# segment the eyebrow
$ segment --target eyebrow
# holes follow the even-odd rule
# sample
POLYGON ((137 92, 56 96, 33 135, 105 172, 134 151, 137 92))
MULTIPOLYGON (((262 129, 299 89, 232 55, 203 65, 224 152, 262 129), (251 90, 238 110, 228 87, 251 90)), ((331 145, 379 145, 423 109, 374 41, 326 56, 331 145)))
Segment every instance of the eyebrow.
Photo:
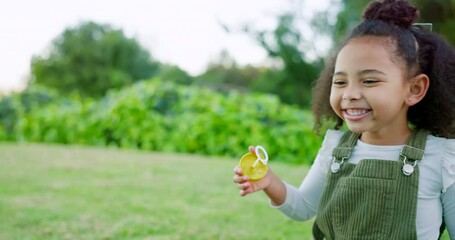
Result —
MULTIPOLYGON (((358 75, 373 74, 387 75, 383 72, 375 69, 366 69, 364 70, 360 71, 356 74, 358 75)), ((336 72, 332 75, 335 76, 347 76, 347 73, 340 71, 338 72, 336 72)))

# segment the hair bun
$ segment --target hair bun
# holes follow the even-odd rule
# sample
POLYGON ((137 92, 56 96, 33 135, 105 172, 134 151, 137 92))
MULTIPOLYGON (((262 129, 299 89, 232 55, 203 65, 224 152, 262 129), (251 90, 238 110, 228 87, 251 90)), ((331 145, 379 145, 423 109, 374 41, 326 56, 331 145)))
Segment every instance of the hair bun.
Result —
POLYGON ((365 9, 363 16, 364 20, 379 20, 402 27, 407 29, 410 28, 415 21, 418 17, 418 12, 417 8, 412 5, 409 1, 405 0, 385 0, 383 1, 375 1, 369 4, 365 9))

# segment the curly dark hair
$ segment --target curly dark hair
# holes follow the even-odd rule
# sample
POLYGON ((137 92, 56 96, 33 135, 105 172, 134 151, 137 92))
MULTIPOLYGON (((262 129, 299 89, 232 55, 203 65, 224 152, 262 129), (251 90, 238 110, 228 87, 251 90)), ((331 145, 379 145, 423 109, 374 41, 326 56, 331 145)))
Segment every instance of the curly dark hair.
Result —
POLYGON ((426 129, 436 136, 451 138, 455 136, 455 49, 439 35, 417 27, 413 24, 418 17, 418 10, 408 0, 386 0, 371 2, 365 9, 362 22, 354 28, 350 35, 344 41, 333 56, 328 59, 322 72, 313 88, 312 110, 315 116, 315 130, 319 131, 326 122, 334 122, 336 130, 343 125, 342 119, 338 117, 332 109, 329 100, 336 58, 338 53, 351 39, 366 36, 390 37, 393 41, 396 57, 402 59, 409 74, 426 74, 430 80, 430 86, 425 97, 417 104, 408 109, 408 122, 416 129, 426 129))

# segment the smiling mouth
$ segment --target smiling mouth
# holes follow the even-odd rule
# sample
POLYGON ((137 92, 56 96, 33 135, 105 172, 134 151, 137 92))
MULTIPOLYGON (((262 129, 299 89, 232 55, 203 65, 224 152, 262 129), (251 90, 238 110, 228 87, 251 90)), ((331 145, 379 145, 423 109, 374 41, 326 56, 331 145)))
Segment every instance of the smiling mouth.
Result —
POLYGON ((345 119, 352 120, 358 120, 362 119, 367 116, 368 116, 371 111, 370 109, 343 109, 343 114, 345 118, 345 119))

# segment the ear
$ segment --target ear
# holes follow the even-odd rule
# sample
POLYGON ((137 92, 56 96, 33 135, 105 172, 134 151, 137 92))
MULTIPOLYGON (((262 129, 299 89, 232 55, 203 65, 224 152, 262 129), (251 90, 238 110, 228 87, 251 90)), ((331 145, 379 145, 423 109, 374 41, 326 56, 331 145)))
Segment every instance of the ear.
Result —
POLYGON ((428 76, 425 74, 419 74, 410 80, 410 87, 407 99, 406 100, 406 105, 411 106, 415 105, 416 104, 422 100, 425 96, 428 90, 430 82, 428 76))

